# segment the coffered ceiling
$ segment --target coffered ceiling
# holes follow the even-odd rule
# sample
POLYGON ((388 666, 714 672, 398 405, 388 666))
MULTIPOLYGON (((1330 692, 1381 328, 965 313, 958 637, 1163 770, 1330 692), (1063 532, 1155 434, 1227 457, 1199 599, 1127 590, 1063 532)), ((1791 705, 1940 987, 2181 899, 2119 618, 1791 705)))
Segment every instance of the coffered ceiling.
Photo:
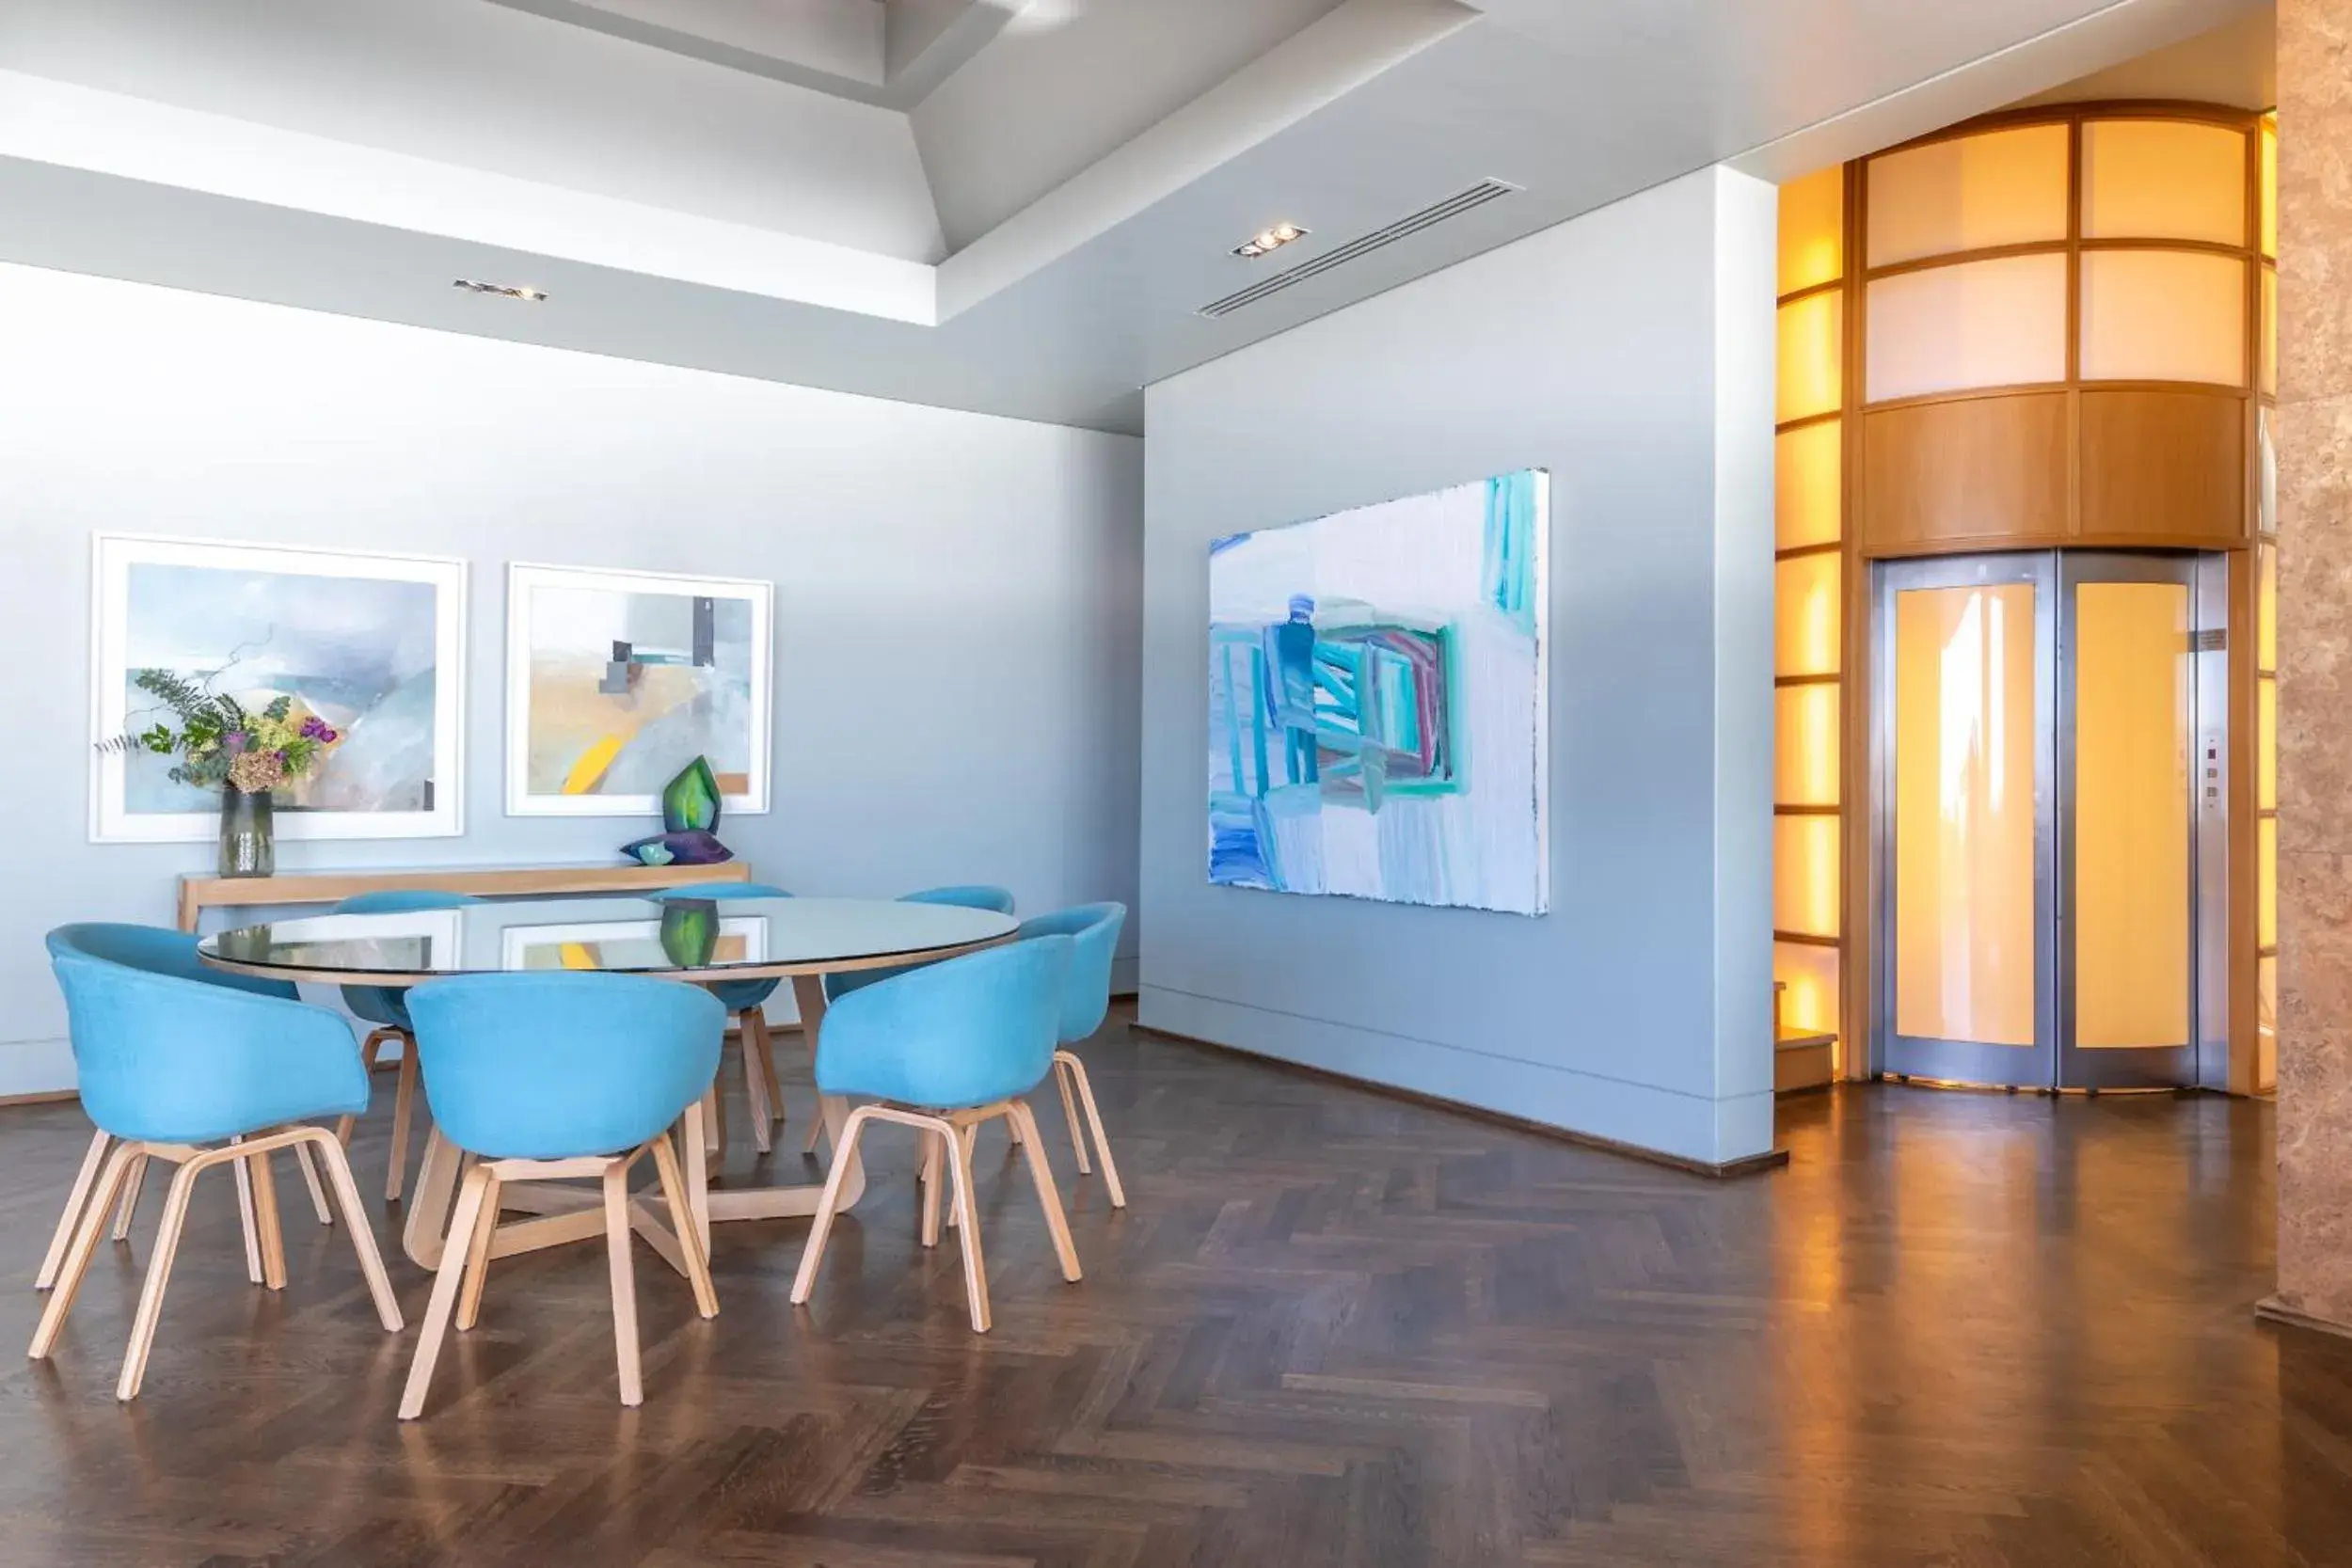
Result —
POLYGON ((1683 172, 1725 161, 1775 180, 2101 71, 2213 28, 2267 16, 2265 0, 11 0, 0 12, 0 259, 959 407, 1114 429, 1137 428, 1142 384, 1683 172), (1508 193, 1373 248, 1361 242, 1486 179, 1508 193), (1309 278, 1216 320, 1199 308, 1297 265, 1309 278), (1232 248, 1278 219, 1311 230, 1298 244, 1253 262, 1232 248), (453 291, 460 276, 545 290, 535 304, 453 291))

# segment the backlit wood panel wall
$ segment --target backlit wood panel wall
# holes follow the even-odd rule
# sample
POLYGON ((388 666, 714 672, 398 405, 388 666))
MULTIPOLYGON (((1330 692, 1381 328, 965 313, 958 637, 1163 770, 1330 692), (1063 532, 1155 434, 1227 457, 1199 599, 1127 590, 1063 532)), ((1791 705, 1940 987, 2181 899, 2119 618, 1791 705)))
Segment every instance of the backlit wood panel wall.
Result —
POLYGON ((1790 1022, 1838 1032, 1841 1071, 1867 1072, 1868 996, 1867 663, 1869 562, 1889 557, 2058 546, 2218 549, 2232 551, 2233 1087, 2268 1086, 2275 989, 2275 708, 2269 440, 2275 389, 2275 122, 2204 104, 2131 103, 2074 105, 1985 118, 1782 187, 1776 975, 1789 986, 1790 1022))

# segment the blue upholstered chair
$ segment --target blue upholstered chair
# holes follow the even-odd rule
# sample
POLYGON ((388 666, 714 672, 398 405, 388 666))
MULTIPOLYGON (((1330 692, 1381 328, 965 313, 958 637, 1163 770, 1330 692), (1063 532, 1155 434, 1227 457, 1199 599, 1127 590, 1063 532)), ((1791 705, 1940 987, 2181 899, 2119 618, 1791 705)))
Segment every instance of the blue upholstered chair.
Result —
MULTIPOLYGON (((125 924, 87 924, 71 927, 73 946, 88 956, 142 972, 291 1002, 296 999, 296 988, 290 983, 237 974, 208 966, 198 957, 198 938, 177 930, 125 924)), ((54 1285, 83 1211, 115 1137, 102 1127, 94 1134, 36 1278, 36 1290, 47 1290, 54 1285)), ((246 1234, 249 1275, 255 1283, 264 1283, 265 1274, 247 1164, 239 1163, 235 1171, 246 1234)), ((120 1187, 113 1234, 116 1241, 127 1240, 148 1165, 145 1157, 134 1157, 120 1187)), ((322 1223, 330 1219, 316 1168, 306 1147, 295 1151, 322 1223)))
POLYGON ((1104 1133, 1099 1111, 1083 1061, 1068 1048, 1091 1037, 1102 1025, 1107 1013, 1115 949, 1127 911, 1121 903, 1106 902, 1075 907, 1024 922, 1018 930, 1021 940, 1062 934, 1073 940, 1073 957, 1066 976, 1054 1069, 1079 1173, 1089 1174, 1089 1133, 1102 1164, 1104 1182, 1114 1207, 1125 1208, 1126 1200, 1117 1167, 1104 1133), (1086 1126, 1081 1129, 1078 1107, 1083 1105, 1086 1126))
MULTIPOLYGON (((932 904, 974 909, 1009 915, 1015 911, 1013 895, 1000 887, 975 884, 945 886, 918 891, 899 895, 898 902, 932 904)), ((824 976, 824 990, 829 1003, 858 990, 910 972, 918 965, 848 972, 824 976)))
MULTIPOLYGON (((786 1104, 776 1069, 764 1007, 780 985, 779 979, 768 978, 719 982, 704 986, 736 1021, 754 1137, 757 1149, 764 1154, 772 1149, 772 1129, 787 1122, 786 1104)), ((787 890, 751 881, 690 884, 652 895, 662 902, 725 901, 794 896, 787 890)), ((722 1150, 725 1142, 723 1113, 715 1131, 722 1150)))
MULTIPOLYGON (((1015 911, 1013 894, 1004 888, 983 884, 958 884, 920 890, 898 896, 898 902, 933 904, 976 909, 1009 915, 1015 911)), ((829 974, 822 978, 822 989, 829 1004, 864 988, 910 973, 922 966, 909 965, 829 974)), ((822 1130, 820 1125, 812 1125, 803 1152, 815 1151, 822 1130)), ((1017 1143, 1019 1135, 1017 1129, 1012 1132, 1017 1143)))
POLYGON ((1004 1117, 1017 1131, 1066 1280, 1082 1277, 1065 1218, 1025 1096, 1052 1069, 1073 942, 1057 934, 930 964, 848 995, 825 1014, 815 1060, 819 1093, 867 1099, 848 1118, 791 1292, 796 1306, 808 1301, 848 1170, 866 1125, 876 1119, 909 1126, 923 1133, 931 1178, 926 1184, 924 1243, 936 1243, 941 1164, 951 1168, 971 1322, 976 1333, 989 1330, 990 1315, 985 1269, 973 1196, 971 1144, 978 1125, 1004 1117))
MULTIPOLYGON (((361 1061, 373 1071, 383 1047, 397 1044, 401 1053, 398 1061, 389 1159, 385 1191, 387 1202, 400 1202, 404 1191, 418 1071, 412 1028, 405 1005, 405 988, 349 985, 342 988, 344 1005, 372 1028, 360 1049, 361 1061)), ((449 910, 478 904, 483 901, 470 895, 430 890, 386 890, 355 895, 337 903, 331 912, 341 914, 384 914, 449 910)), ((347 1148, 353 1125, 349 1118, 338 1126, 338 1134, 347 1148)))
POLYGON ((338 1016, 252 986, 223 985, 191 976, 165 934, 133 927, 87 925, 60 927, 47 938, 53 969, 65 996, 82 1104, 103 1133, 121 1140, 99 1177, 30 1346, 32 1358, 45 1358, 56 1341, 107 1223, 107 1214, 136 1162, 156 1158, 177 1164, 116 1392, 130 1401, 139 1390, 196 1177, 215 1164, 251 1162, 269 1285, 283 1284, 283 1252, 266 1160, 275 1148, 312 1147, 328 1172, 381 1321, 390 1333, 403 1323, 340 1142, 310 1118, 355 1113, 365 1106, 369 1085, 338 1016))
POLYGON ((692 986, 622 974, 552 973, 457 977, 418 987, 408 997, 428 1101, 440 1134, 469 1156, 400 1412, 402 1420, 420 1416, 453 1312, 461 1331, 475 1322, 505 1183, 597 1177, 601 1182, 612 1285, 621 1401, 633 1407, 643 1400, 636 1324, 628 1176, 640 1158, 651 1153, 699 1312, 707 1319, 718 1312, 698 1220, 667 1129, 707 1092, 719 1066, 726 1011, 719 1001, 692 986))
POLYGON ((970 908, 1006 914, 1014 913, 1015 902, 1010 891, 993 885, 972 884, 945 886, 921 890, 900 895, 898 901, 970 908))

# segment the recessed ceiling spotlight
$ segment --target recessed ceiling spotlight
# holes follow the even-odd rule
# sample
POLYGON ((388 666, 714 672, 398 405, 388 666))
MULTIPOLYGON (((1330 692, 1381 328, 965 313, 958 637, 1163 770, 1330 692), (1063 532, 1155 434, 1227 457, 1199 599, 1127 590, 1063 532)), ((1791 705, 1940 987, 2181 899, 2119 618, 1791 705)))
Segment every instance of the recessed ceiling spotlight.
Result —
POLYGON ((1255 260, 1306 236, 1311 231, 1291 222, 1282 222, 1262 230, 1233 250, 1232 255, 1247 260, 1255 260))
POLYGON ((453 286, 469 292, 530 302, 543 301, 548 297, 544 291, 532 287, 506 285, 461 277, 453 280, 453 286))

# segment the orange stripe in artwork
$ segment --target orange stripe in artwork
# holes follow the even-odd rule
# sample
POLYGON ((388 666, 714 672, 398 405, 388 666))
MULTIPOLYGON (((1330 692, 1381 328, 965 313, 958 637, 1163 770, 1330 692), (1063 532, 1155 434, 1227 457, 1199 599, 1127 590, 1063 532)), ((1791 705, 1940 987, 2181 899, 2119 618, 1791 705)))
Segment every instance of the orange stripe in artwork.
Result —
POLYGON ((596 957, 587 945, 580 942, 564 942, 560 948, 562 965, 565 970, 583 971, 595 971, 600 967, 596 957))
POLYGON ((575 765, 564 782, 561 792, 566 795, 583 795, 593 792, 600 783, 625 743, 623 736, 606 736, 591 745, 575 765))

